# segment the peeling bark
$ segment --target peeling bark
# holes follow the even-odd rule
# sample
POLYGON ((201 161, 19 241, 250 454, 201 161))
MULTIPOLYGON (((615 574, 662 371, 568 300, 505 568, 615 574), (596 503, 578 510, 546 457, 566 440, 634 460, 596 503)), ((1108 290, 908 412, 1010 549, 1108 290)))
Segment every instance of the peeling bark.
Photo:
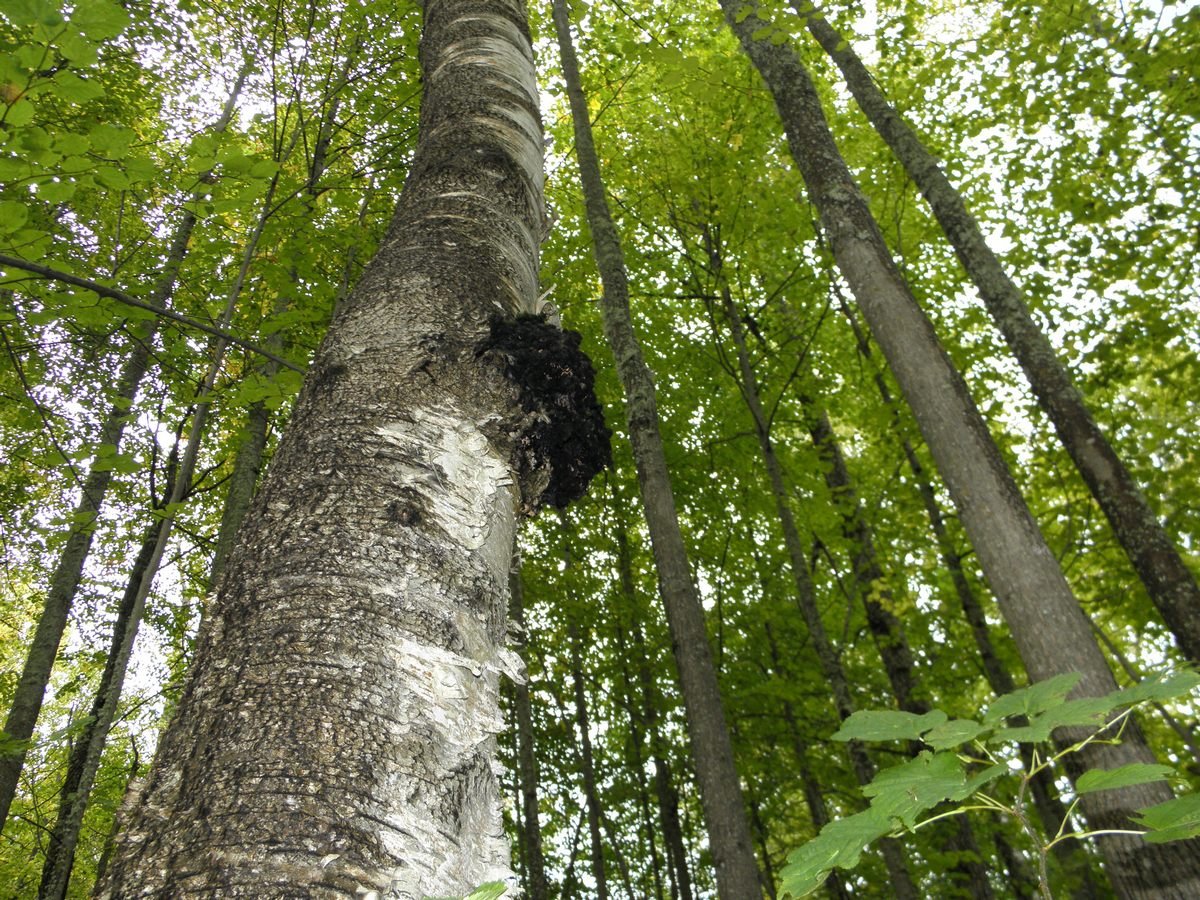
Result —
POLYGON ((193 669, 142 796, 122 833, 101 895, 262 897, 418 897, 468 892, 489 879, 512 882, 494 765, 499 675, 521 676, 519 660, 505 647, 508 588, 517 506, 536 506, 552 460, 517 471, 522 433, 544 410, 528 411, 497 360, 480 351, 496 318, 535 312, 538 240, 543 229, 541 135, 532 51, 520 0, 429 0, 421 44, 425 91, 416 156, 389 233, 355 289, 339 309, 311 368, 262 490, 251 507, 198 637, 193 669))

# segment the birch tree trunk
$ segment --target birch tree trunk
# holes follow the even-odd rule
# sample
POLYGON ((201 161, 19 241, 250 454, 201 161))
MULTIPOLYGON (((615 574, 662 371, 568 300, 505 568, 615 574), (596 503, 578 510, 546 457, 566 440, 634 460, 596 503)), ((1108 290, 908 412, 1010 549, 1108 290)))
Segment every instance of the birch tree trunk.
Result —
POLYGON ((678 520, 659 427, 654 385, 632 328, 627 279, 620 238, 608 208, 564 0, 554 0, 553 12, 571 109, 587 217, 603 289, 601 303, 605 330, 625 394, 630 438, 683 697, 704 818, 713 857, 719 896, 724 900, 762 900, 759 875, 703 611, 689 565, 678 520))
MULTIPOLYGON (((772 28, 755 14, 755 4, 721 0, 726 18, 775 98, 794 159, 829 237, 834 259, 851 288, 902 389, 951 494, 1032 680, 1073 672, 1082 675, 1074 696, 1102 696, 1116 689, 1114 677, 1093 638, 1089 624, 1021 496, 961 376, 940 345, 930 323, 901 277, 862 195, 834 143, 812 80, 791 46, 754 38, 772 28)), ((1113 831, 1099 838, 1113 886, 1122 898, 1188 898, 1200 895, 1200 840, 1153 845, 1127 832, 1132 812, 1172 798, 1165 782, 1082 795, 1081 807, 1092 828, 1113 831)), ((1152 763, 1155 759, 1136 726, 1117 745, 1090 743, 1078 754, 1083 767, 1109 769, 1135 762, 1152 763)), ((1069 741, 1083 737, 1079 730, 1062 729, 1059 737, 1069 741)))
POLYGON ((1099 427, 1049 339, 1031 315, 1022 293, 987 244, 978 224, 932 154, 884 96, 852 48, 809 1, 802 0, 793 4, 805 19, 809 31, 841 70, 853 97, 924 196, 996 324, 1020 364, 1035 395, 1107 519, 1181 650, 1194 662, 1200 662, 1200 587, 1126 466, 1099 427))
POLYGON ((557 471, 525 427, 551 410, 540 406, 527 413, 498 354, 486 351, 497 320, 532 311, 537 295, 537 255, 543 224, 541 132, 530 38, 521 0, 428 0, 421 44, 425 89, 417 151, 392 225, 374 260, 337 314, 311 368, 270 472, 242 527, 197 641, 193 671, 138 805, 122 833, 102 896, 345 897, 465 894, 485 881, 510 878, 494 768, 499 673, 516 673, 515 657, 504 648, 509 573, 518 500, 533 510, 557 471))

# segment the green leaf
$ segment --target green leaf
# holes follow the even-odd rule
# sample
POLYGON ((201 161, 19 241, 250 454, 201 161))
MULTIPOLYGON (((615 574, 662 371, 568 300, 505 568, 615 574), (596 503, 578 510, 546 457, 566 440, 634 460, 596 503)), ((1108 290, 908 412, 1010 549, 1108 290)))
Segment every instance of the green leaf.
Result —
POLYGON ((105 123, 97 126, 90 131, 87 138, 94 150, 112 159, 119 159, 125 155, 130 145, 137 137, 136 132, 129 128, 105 123))
POLYGON ((127 176, 119 169, 113 166, 100 166, 95 169, 94 174, 96 178, 103 186, 113 190, 127 190, 130 186, 130 182, 127 176))
POLYGON ((949 716, 940 710, 934 710, 922 715, 896 710, 856 711, 843 722, 841 728, 831 737, 839 741, 860 740, 917 740, 924 733, 946 722, 949 716))
POLYGON ((1081 678, 1080 673, 1066 673, 999 697, 990 707, 984 716, 984 724, 994 724, 1007 717, 1021 715, 1032 716, 1064 701, 1067 695, 1075 686, 1081 678))
POLYGON ((24 27, 39 24, 51 27, 55 27, 64 21, 58 7, 58 3, 53 0, 5 0, 4 7, 4 15, 17 26, 24 27))
POLYGON ((803 897, 820 888, 828 875, 834 868, 850 869, 857 865, 864 849, 873 841, 889 833, 893 829, 890 820, 877 809, 871 808, 857 814, 831 822, 822 829, 818 836, 791 853, 786 864, 780 873, 782 894, 803 897))
POLYGON ((468 895, 464 900, 497 900, 505 894, 506 886, 501 882, 491 882, 479 886, 468 895))
POLYGON ((3 115, 3 121, 6 125, 18 127, 28 124, 33 119, 35 110, 33 105, 28 99, 22 98, 7 108, 3 115))
POLYGON ((936 751, 951 749, 973 740, 981 734, 991 729, 973 720, 965 719, 954 719, 937 726, 923 735, 922 740, 936 751))
POLYGON ((249 174, 255 178, 268 178, 273 176, 280 169, 279 165, 275 160, 260 160, 252 166, 249 174))
POLYGON ((1200 836, 1200 794, 1191 793, 1142 810, 1133 817, 1135 821, 1150 830, 1144 839, 1152 843, 1160 843, 1200 836))
POLYGON ((1159 764, 1134 763, 1109 770, 1091 770, 1084 773, 1075 781, 1075 793, 1082 794, 1164 780, 1174 774, 1174 768, 1159 764))
POLYGON ((20 229, 26 222, 28 218, 28 209, 26 204, 16 201, 0 201, 0 233, 11 233, 20 229))
MULTIPOLYGON (((460 899, 463 900, 497 900, 506 894, 507 886, 501 882, 490 882, 479 886, 460 899)), ((461 900, 457 897, 444 897, 442 898, 429 898, 429 900, 461 900)))
POLYGON ((70 20, 83 36, 97 42, 108 40, 120 34, 131 21, 130 15, 118 5, 110 0, 78 0, 70 20))
POLYGON ((1125 706, 1150 700, 1163 700, 1181 697, 1190 694, 1200 688, 1200 673, 1190 669, 1184 669, 1158 677, 1145 679, 1138 684, 1109 695, 1117 699, 1116 706, 1125 706))
POLYGON ((87 136, 71 133, 66 133, 55 136, 54 149, 64 156, 76 156, 84 154, 91 148, 91 142, 87 136))
POLYGON ((86 80, 68 69, 55 75, 55 93, 64 99, 81 104, 103 96, 105 90, 95 81, 86 80))
POLYGON ((42 181, 37 186, 37 196, 49 203, 61 203, 71 199, 76 191, 76 182, 63 180, 57 181, 42 181))
POLYGON ((1087 726, 1094 729, 1103 725, 1106 715, 1118 705, 1114 699, 1114 694, 1103 697, 1085 698, 1064 702, 1032 718, 1027 726, 999 729, 987 742, 998 743, 1007 741, 1028 742, 1049 741, 1055 729, 1072 726, 1087 726))
POLYGON ((1010 771, 1006 764, 999 763, 982 770, 969 778, 957 795, 949 799, 958 800, 964 800, 972 795, 996 779, 1006 774, 1010 771))
POLYGON ((56 45, 63 56, 75 64, 82 66, 90 66, 95 64, 99 58, 98 47, 94 42, 90 41, 78 34, 66 33, 56 40, 56 45))
POLYGON ((863 788, 864 795, 873 798, 872 808, 878 808, 890 817, 898 818, 909 828, 914 827, 920 814, 947 799, 961 799, 967 781, 964 765, 954 753, 932 753, 924 751, 907 762, 880 772, 872 782, 863 788))

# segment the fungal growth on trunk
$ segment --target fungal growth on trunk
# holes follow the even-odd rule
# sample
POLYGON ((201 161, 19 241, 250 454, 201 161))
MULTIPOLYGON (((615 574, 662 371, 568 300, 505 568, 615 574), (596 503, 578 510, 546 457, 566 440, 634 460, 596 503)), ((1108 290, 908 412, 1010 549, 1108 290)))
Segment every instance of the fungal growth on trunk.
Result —
POLYGON ((546 505, 561 509, 583 496, 592 478, 611 463, 611 435, 594 392, 595 373, 590 358, 582 351, 580 333, 548 323, 543 315, 520 315, 512 319, 494 318, 488 338, 479 345, 476 355, 497 365, 519 391, 519 402, 526 415, 514 440, 515 465, 520 479, 523 514, 532 515, 546 505))

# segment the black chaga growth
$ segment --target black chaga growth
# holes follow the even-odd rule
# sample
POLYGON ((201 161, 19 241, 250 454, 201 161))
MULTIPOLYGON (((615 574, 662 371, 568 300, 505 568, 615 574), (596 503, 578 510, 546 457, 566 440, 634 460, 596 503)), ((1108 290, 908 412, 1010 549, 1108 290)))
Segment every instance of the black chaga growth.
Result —
POLYGON ((544 316, 522 315, 514 319, 493 320, 489 337, 478 349, 479 354, 501 359, 506 376, 519 387, 521 406, 529 415, 517 442, 518 469, 523 485, 531 482, 537 470, 549 465, 549 482, 535 501, 525 500, 531 512, 547 504, 560 509, 583 496, 592 478, 611 463, 611 433, 605 424, 602 410, 594 392, 595 374, 590 360, 581 349, 581 334, 546 323, 544 316))

